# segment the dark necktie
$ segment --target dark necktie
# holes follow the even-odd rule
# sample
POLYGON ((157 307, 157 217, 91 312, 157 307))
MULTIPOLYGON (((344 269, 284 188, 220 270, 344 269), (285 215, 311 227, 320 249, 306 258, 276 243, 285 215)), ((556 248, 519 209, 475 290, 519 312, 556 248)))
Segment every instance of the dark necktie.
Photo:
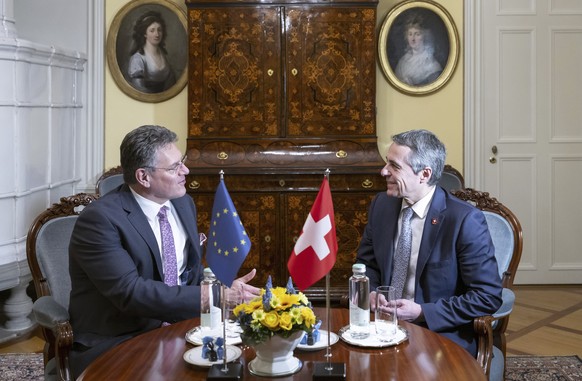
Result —
POLYGON ((412 233, 410 221, 413 214, 412 207, 408 207, 403 210, 402 215, 401 232, 398 239, 394 261, 391 285, 395 288, 395 298, 402 298, 404 288, 406 281, 411 253, 412 239, 412 233))
POLYGON ((162 253, 164 265, 163 272, 164 270, 164 283, 170 286, 174 286, 177 285, 177 264, 176 253, 172 229, 167 217, 167 207, 163 206, 157 215, 159 219, 162 245, 162 253))

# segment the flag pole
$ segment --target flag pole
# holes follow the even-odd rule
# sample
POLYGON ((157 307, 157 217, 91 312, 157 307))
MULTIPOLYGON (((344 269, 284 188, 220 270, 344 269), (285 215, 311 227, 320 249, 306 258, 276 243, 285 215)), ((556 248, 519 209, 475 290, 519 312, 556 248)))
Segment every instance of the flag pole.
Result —
MULTIPOLYGON (((325 356, 327 359, 326 363, 315 362, 312 377, 312 381, 333 381, 346 380, 346 363, 332 363, 331 360, 332 355, 331 352, 331 333, 330 310, 330 270, 326 275, 326 294, 325 298, 326 302, 326 316, 328 336, 327 339, 327 348, 325 356)), ((330 169, 328 167, 324 172, 325 179, 329 182, 330 169)), ((331 186, 330 191, 331 193, 331 186)))
POLYGON ((227 340, 226 331, 227 318, 226 313, 226 286, 221 281, 221 300, 222 314, 223 336, 223 346, 224 350, 223 355, 223 366, 222 373, 228 373, 227 353, 227 349, 226 338, 227 340))
MULTIPOLYGON (((226 315, 226 287, 223 281, 221 284, 221 300, 220 302, 221 306, 223 343, 223 360, 222 367, 219 363, 211 365, 206 380, 209 381, 238 381, 242 379, 243 375, 243 367, 241 363, 228 364, 228 347, 226 341, 227 338, 226 333, 227 316, 226 315)), ((221 183, 224 179, 224 171, 220 169, 219 174, 221 183)))
MULTIPOLYGON (((330 270, 326 275, 326 319, 328 334, 327 341, 327 349, 325 357, 327 357, 328 363, 327 370, 332 370, 331 363, 331 356, 332 358, 331 349, 331 333, 330 310, 330 270)), ((324 173, 325 179, 329 182, 330 169, 328 167, 324 173)))
MULTIPOLYGON (((221 300, 222 314, 223 336, 223 344, 224 348, 223 357, 223 367, 222 372, 227 374, 229 370, 228 367, 227 357, 226 330, 227 319, 226 312, 226 286, 221 281, 221 300)), ((223 181, 224 177, 224 171, 220 169, 219 173, 220 181, 223 181)))

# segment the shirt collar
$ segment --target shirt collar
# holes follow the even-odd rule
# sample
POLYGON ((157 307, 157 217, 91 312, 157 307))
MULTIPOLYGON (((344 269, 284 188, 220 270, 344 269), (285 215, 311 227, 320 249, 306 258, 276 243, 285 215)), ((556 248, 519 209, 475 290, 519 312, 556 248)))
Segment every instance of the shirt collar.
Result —
POLYGON ((130 187, 132 193, 138 204, 148 219, 148 220, 152 221, 156 219, 161 207, 164 206, 168 207, 169 210, 172 210, 172 205, 170 201, 168 201, 161 205, 144 197, 140 195, 136 192, 130 187))
POLYGON ((402 209, 406 208, 406 207, 410 206, 416 215, 420 218, 425 218, 428 212, 432 198, 436 190, 436 186, 433 186, 429 192, 422 198, 411 206, 409 205, 403 200, 402 205, 402 209))

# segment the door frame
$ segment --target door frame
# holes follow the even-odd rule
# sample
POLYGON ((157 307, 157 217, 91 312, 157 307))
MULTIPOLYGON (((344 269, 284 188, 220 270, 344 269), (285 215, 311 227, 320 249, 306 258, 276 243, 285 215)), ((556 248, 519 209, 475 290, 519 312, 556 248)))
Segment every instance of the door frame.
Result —
POLYGON ((464 138, 464 160, 463 169, 466 186, 482 190, 483 180, 482 168, 483 164, 482 143, 482 114, 480 106, 480 101, 482 89, 480 53, 482 49, 481 20, 479 16, 482 0, 464 0, 464 76, 464 120, 463 124, 464 138))

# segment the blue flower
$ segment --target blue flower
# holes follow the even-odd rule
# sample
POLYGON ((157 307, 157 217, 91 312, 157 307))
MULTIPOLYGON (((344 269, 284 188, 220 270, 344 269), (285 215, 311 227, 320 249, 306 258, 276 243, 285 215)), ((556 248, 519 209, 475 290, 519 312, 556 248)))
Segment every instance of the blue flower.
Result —
POLYGON ((270 301, 272 297, 272 280, 270 275, 269 274, 265 289, 265 293, 264 293, 262 302, 264 311, 268 312, 272 310, 270 303, 270 301))
POLYGON ((286 287, 286 293, 289 294, 295 294, 296 292, 293 285, 292 279, 293 278, 289 277, 286 287))

